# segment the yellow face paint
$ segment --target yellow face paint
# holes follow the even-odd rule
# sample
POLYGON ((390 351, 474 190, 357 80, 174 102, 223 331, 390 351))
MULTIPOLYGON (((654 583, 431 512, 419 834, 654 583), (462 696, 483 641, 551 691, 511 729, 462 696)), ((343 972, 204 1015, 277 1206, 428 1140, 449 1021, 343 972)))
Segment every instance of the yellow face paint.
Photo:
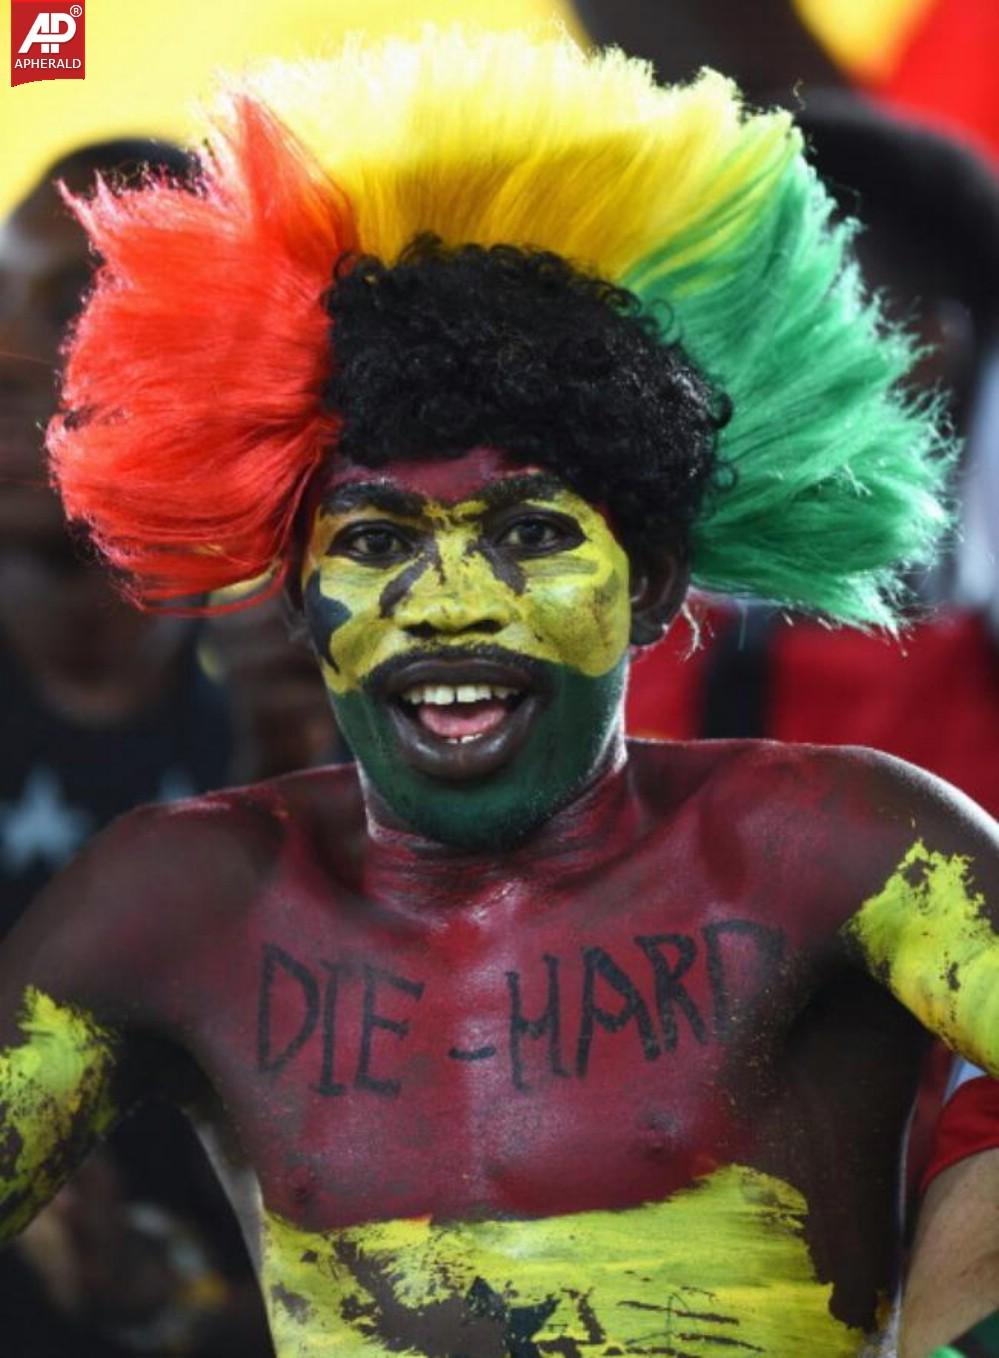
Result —
POLYGON ((845 928, 859 944, 870 967, 924 1025, 972 1061, 999 1077, 999 938, 985 914, 983 897, 971 887, 969 858, 932 852, 917 840, 879 893, 866 901, 845 928))
POLYGON ((436 1223, 428 1219, 383 1222, 320 1235, 303 1232, 272 1214, 265 1221, 263 1283, 279 1358, 380 1358, 399 1351, 436 1357, 453 1353, 507 1354, 513 1334, 542 1353, 579 1352, 598 1358, 620 1353, 673 1352, 695 1358, 716 1358, 721 1351, 824 1358, 856 1358, 865 1336, 835 1320, 828 1310, 832 1287, 817 1281, 802 1233, 807 1206, 799 1193, 780 1180, 746 1167, 728 1166, 663 1202, 618 1212, 597 1211, 540 1219, 436 1223))
POLYGON ((0 1104, 4 1111, 4 1142, 0 1152, 0 1185, 7 1203, 4 1218, 4 1235, 17 1233, 58 1189, 70 1167, 66 1159, 68 1147, 78 1156, 81 1139, 97 1139, 109 1129, 118 1113, 108 1088, 113 1061, 113 1037, 84 1013, 67 1006, 61 1006, 36 989, 27 990, 20 1025, 25 1041, 0 1053, 0 1104))
POLYGON ((313 522, 302 574, 303 609, 341 730, 365 773, 367 785, 398 821, 433 840, 467 848, 513 843, 532 832, 580 793, 619 756, 631 615, 628 559, 601 513, 549 472, 521 466, 504 451, 482 446, 452 459, 401 460, 378 472, 350 463, 333 467, 313 522), (475 667, 493 667, 485 682, 504 688, 513 701, 487 737, 462 750, 458 739, 430 739, 424 713, 410 712, 394 687, 414 673, 426 684, 475 683, 475 667))
MULTIPOLYGON (((337 514, 320 509, 315 517, 303 568, 303 592, 315 578, 320 597, 334 606, 329 636, 315 636, 328 689, 337 696, 357 690, 379 665, 398 656, 469 643, 469 628, 486 619, 490 634, 474 638, 524 656, 564 666, 592 679, 609 673, 627 650, 630 625, 629 561, 599 511, 567 489, 525 499, 522 510, 559 515, 576 527, 578 542, 551 555, 521 556, 505 548, 502 534, 516 530, 507 515, 496 519, 485 500, 469 499, 448 506, 428 499, 418 515, 406 516, 363 505, 337 514), (377 524, 396 529, 414 543, 411 555, 388 564, 368 564, 335 552, 336 544, 361 524, 377 524), (423 628, 433 632, 432 639, 418 640, 413 634, 423 628)), ((309 617, 322 617, 321 605, 309 617)))

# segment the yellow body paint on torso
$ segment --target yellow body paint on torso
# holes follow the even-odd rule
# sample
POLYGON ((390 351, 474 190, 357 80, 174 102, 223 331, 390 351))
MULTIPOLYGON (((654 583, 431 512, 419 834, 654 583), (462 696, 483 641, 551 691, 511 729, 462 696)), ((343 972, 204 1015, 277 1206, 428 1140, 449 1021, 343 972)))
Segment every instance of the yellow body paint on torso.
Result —
POLYGON ((97 1138, 109 1129, 117 1113, 106 1084, 113 1064, 112 1037, 84 1013, 58 1004, 38 990, 28 988, 19 1025, 26 1041, 0 1052, 0 1102, 4 1111, 4 1143, 0 1160, 0 1196, 7 1205, 3 1218, 3 1235, 14 1234, 29 1222, 40 1206, 55 1194, 63 1179, 63 1154, 85 1134, 97 1138))
POLYGON ((923 842, 917 840, 879 894, 867 900, 846 927, 860 945, 871 968, 923 1024, 972 1061, 999 1077, 999 937, 984 913, 984 898, 971 887, 969 858, 928 851, 923 842))
POLYGON ((773 1177, 745 1167, 729 1165, 663 1202, 628 1210, 578 1213, 538 1220, 491 1220, 437 1224, 426 1218, 377 1223, 324 1234, 307 1233, 272 1215, 265 1220, 263 1283, 279 1358, 378 1358, 393 1351, 432 1357, 506 1358, 508 1352, 592 1356, 671 1352, 689 1358, 718 1358, 718 1353, 766 1354, 773 1358, 854 1358, 865 1336, 835 1320, 828 1310, 832 1287, 817 1282, 802 1229, 807 1207, 799 1192, 773 1177))

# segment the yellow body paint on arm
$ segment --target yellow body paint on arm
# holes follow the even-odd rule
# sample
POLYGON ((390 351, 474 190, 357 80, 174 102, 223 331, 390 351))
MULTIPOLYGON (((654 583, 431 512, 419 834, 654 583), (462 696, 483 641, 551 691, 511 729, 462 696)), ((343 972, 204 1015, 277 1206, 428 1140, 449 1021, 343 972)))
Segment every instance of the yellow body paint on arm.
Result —
POLYGON ((972 888, 970 858, 929 851, 921 840, 916 841, 880 892, 866 901, 845 928, 859 944, 871 969, 924 1025, 972 1061, 999 1077, 999 936, 986 915, 984 897, 972 888))
POLYGON ((115 1120, 117 1109, 110 1092, 110 1078, 114 1063, 114 1037, 83 1012, 60 1004, 32 987, 26 991, 19 1025, 25 1041, 0 1052, 0 1234, 8 1236, 20 1231, 54 1194, 84 1148, 106 1132, 115 1120))

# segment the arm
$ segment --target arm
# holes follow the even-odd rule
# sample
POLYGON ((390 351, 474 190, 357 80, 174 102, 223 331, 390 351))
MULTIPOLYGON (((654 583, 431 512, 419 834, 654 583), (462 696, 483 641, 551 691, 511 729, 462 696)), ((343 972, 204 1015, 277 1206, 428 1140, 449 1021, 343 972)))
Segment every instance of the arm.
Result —
MULTIPOLYGON (((995 822, 960 793, 918 771, 891 761, 876 768, 881 782, 874 799, 882 842, 871 859, 882 881, 845 925, 845 934, 866 965, 922 1023, 970 1061, 996 1075, 999 1070, 999 839, 995 822)), ((904 1296, 899 1358, 925 1358, 999 1308, 999 1149, 992 1147, 944 1168, 931 1183, 923 1200, 904 1296)))
POLYGON ((880 820, 881 841, 870 864, 879 883, 847 922, 843 930, 869 970, 929 1029, 956 1051, 994 1076, 999 1075, 999 831, 994 821, 955 789, 896 761, 885 761, 874 801, 880 820))
POLYGON ((149 1040, 125 1037, 132 1020, 149 1020, 137 974, 148 984, 151 973, 145 959, 156 945, 151 883, 153 864, 150 851, 159 812, 145 812, 126 818, 96 840, 40 896, 0 949, 0 1240, 19 1232, 57 1191, 72 1171, 140 1095, 149 1040), (141 925, 149 911, 150 925, 141 925))
POLYGON ((26 986, 15 1019, 18 1034, 0 1053, 0 1236, 6 1237, 22 1229, 59 1188, 73 1167, 112 1126, 120 1111, 114 1090, 114 1076, 120 1041, 85 1011, 58 1002, 38 988, 26 986))
POLYGON ((904 1297, 900 1358, 926 1358, 936 1347, 947 1343, 999 1308, 999 1149, 992 1149, 960 1162, 941 1172, 928 1189, 921 1210, 904 1297))

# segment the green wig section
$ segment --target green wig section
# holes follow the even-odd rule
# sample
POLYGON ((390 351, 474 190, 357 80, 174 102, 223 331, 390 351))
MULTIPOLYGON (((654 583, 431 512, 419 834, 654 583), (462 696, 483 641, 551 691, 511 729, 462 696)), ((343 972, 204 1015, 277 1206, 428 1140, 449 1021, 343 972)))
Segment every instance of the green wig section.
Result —
POLYGON ((939 401, 906 393, 901 383, 919 355, 910 338, 883 323, 877 301, 866 294, 850 249, 854 226, 830 223, 832 201, 800 154, 789 160, 744 231, 703 254, 681 235, 640 261, 622 279, 708 376, 731 396, 734 415, 719 437, 721 472, 691 531, 693 582, 715 592, 751 596, 859 625, 897 626, 905 570, 929 562, 950 520, 942 490, 956 450, 945 432, 939 401))

